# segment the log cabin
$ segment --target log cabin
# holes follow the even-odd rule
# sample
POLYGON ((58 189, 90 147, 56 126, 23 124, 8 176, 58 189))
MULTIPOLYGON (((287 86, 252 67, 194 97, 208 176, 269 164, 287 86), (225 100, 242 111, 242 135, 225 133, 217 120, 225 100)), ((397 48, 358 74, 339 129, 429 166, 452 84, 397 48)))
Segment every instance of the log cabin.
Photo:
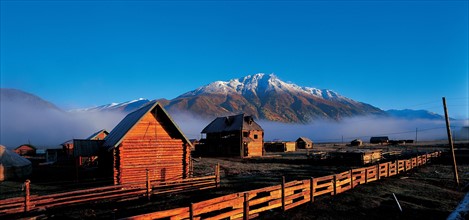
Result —
POLYGON ((214 120, 201 131, 203 137, 205 133, 205 138, 200 141, 203 144, 199 144, 201 150, 197 150, 199 154, 209 156, 235 156, 244 157, 263 156, 264 152, 263 144, 264 132, 261 126, 254 121, 252 116, 246 116, 242 114, 224 117, 219 117, 214 120))
MULTIPOLYGON (((176 124, 170 116, 157 101, 152 101, 147 104, 127 115, 107 136, 103 145, 104 149, 111 155, 112 169, 114 184, 123 184, 135 182, 144 182, 146 178, 147 169, 150 181, 163 181, 183 179, 189 177, 191 158, 190 151, 191 147, 191 143, 176 124)), ((106 159, 103 158, 102 162, 106 163, 106 159)))

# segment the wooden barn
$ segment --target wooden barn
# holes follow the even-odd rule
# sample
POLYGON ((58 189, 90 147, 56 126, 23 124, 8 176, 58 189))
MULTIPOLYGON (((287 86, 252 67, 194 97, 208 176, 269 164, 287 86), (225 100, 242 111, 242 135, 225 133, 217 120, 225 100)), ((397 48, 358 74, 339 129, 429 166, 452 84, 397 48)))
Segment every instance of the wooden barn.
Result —
POLYGON ((296 145, 297 149, 312 149, 313 147, 313 141, 308 138, 304 137, 299 137, 296 141, 296 145))
POLYGON ((14 149, 14 152, 21 156, 26 157, 31 156, 35 156, 37 148, 29 144, 23 144, 14 149))
POLYGON ((288 141, 277 141, 275 142, 265 142, 264 144, 264 148, 266 152, 291 152, 296 151, 296 143, 292 141, 286 142, 288 141))
POLYGON ((242 157, 263 156, 263 142, 264 132, 260 125, 255 122, 252 116, 246 116, 242 114, 237 115, 217 118, 204 128, 201 133, 206 137, 199 142, 204 143, 197 145, 198 149, 196 149, 197 153, 201 155, 214 156, 237 156, 242 157))
POLYGON ((160 181, 177 180, 189 177, 191 158, 190 154, 191 144, 169 115, 157 101, 152 101, 139 109, 127 115, 107 136, 103 145, 104 149, 109 153, 107 158, 100 158, 100 163, 108 163, 108 168, 112 169, 113 176, 115 184, 123 184, 135 182, 144 182, 146 179, 146 170, 149 169, 149 177, 151 181, 160 181))

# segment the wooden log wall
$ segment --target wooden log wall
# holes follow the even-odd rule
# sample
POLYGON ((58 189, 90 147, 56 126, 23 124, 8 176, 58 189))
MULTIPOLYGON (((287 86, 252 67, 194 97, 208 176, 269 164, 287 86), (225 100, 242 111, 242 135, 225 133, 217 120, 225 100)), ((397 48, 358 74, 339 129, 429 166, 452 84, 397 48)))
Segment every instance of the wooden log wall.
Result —
MULTIPOLYGON (((400 160, 392 162, 383 163, 373 166, 355 169, 337 174, 320 177, 316 177, 306 180, 300 181, 296 180, 269 187, 238 193, 228 195, 192 204, 188 207, 172 209, 124 218, 125 219, 164 219, 168 218, 175 219, 247 219, 256 217, 262 212, 274 209, 278 209, 287 210, 308 202, 314 202, 315 197, 322 196, 327 194, 334 195, 350 190, 355 186, 398 174, 399 164, 403 167, 407 162, 410 166, 414 158, 407 160, 400 160)), ((432 158, 440 157, 440 153, 425 156, 426 161, 431 161, 432 158)))
POLYGON ((161 181, 181 179, 188 177, 190 160, 189 146, 183 142, 183 140, 175 137, 169 125, 170 121, 160 120, 153 114, 147 114, 129 131, 119 146, 115 149, 114 158, 114 173, 115 183, 119 184, 123 184, 135 182, 143 182, 146 178, 146 170, 149 169, 149 177, 151 181, 161 181))
POLYGON ((263 154, 264 145, 263 138, 263 131, 258 131, 252 130, 254 131, 249 131, 249 137, 254 141, 249 142, 248 145, 248 155, 246 156, 262 156, 263 154), (254 138, 254 136, 257 136, 257 139, 254 138))

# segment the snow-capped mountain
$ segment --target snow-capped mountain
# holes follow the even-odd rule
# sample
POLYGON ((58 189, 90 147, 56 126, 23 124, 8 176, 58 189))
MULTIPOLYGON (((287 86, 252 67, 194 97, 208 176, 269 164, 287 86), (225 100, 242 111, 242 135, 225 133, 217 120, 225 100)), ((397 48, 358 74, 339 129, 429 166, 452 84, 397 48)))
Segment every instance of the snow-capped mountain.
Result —
POLYGON ((184 94, 178 97, 187 97, 200 95, 205 93, 220 94, 231 94, 235 93, 240 95, 244 95, 252 93, 261 96, 267 93, 272 92, 304 93, 328 100, 337 99, 348 99, 345 97, 340 95, 332 90, 311 88, 312 87, 301 87, 295 84, 282 81, 275 74, 269 74, 259 73, 254 75, 249 75, 245 77, 228 81, 217 81, 184 94))
POLYGON ((144 98, 140 98, 138 99, 120 103, 114 103, 102 105, 100 106, 81 109, 74 109, 70 111, 75 112, 80 112, 87 111, 91 112, 96 111, 116 111, 127 112, 131 112, 136 109, 149 102, 150 100, 144 98))
MULTIPOLYGON (((258 119, 283 122, 304 123, 317 119, 329 119, 338 120, 345 117, 368 115, 385 115, 386 113, 380 109, 371 105, 353 100, 339 94, 331 90, 308 87, 302 87, 292 83, 288 83, 281 80, 274 74, 269 74, 259 73, 254 75, 250 75, 240 78, 227 81, 217 81, 188 92, 181 95, 172 100, 159 99, 160 103, 170 112, 189 112, 208 119, 216 117, 243 113, 251 115, 258 119)), ((122 103, 114 103, 86 109, 74 110, 75 111, 116 111, 128 113, 146 104, 150 100, 142 98, 122 103)))
POLYGON ((345 117, 361 115, 385 115, 384 111, 368 104, 355 101, 330 90, 307 87, 302 87, 292 83, 288 83, 281 80, 273 74, 258 73, 254 75, 249 75, 238 79, 234 79, 227 81, 217 81, 186 93, 170 101, 166 107, 170 111, 189 111, 198 115, 212 117, 233 114, 244 113, 252 115, 256 118, 284 122, 309 122, 315 119, 324 118, 337 120, 345 117))

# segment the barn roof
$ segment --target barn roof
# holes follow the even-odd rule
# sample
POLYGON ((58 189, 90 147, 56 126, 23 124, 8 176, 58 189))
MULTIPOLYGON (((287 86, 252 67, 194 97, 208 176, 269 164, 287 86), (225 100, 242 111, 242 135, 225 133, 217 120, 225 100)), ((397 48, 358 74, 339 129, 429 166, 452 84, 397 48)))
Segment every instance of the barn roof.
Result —
POLYGON ((90 136, 87 138, 85 139, 91 140, 96 139, 99 134, 102 133, 106 133, 104 134, 109 135, 109 132, 105 129, 103 129, 94 133, 90 136))
POLYGON ((227 132, 231 131, 252 130, 263 130, 262 127, 253 120, 252 116, 245 116, 244 114, 240 114, 238 115, 223 117, 218 117, 208 125, 202 130, 202 133, 210 133, 227 132))
POLYGON ((183 142, 187 143, 190 145, 192 145, 190 141, 187 138, 169 115, 159 103, 155 99, 140 108, 130 113, 110 132, 106 138, 103 146, 111 150, 116 147, 120 144, 127 134, 146 114, 150 112, 156 108, 158 111, 158 113, 162 113, 164 118, 165 118, 171 122, 171 127, 176 130, 176 135, 183 140, 183 142))
POLYGON ((299 141, 297 140, 302 140, 306 143, 313 143, 313 141, 306 137, 300 137, 296 140, 299 141))

